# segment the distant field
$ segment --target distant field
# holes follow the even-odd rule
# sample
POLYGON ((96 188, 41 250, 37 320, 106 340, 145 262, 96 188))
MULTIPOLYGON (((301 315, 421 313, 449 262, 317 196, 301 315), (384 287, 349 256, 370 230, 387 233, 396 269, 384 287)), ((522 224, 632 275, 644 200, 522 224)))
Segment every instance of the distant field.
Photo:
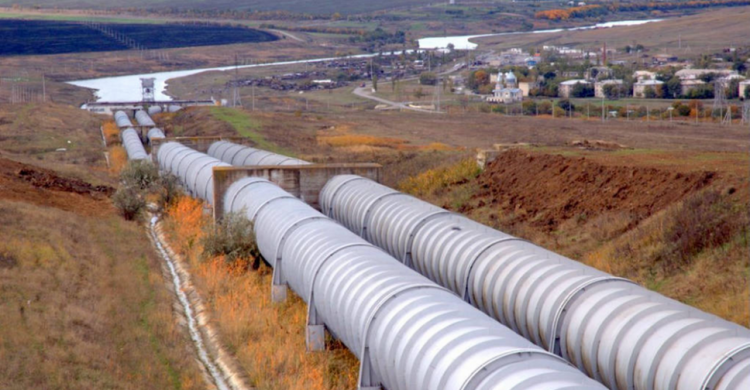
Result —
MULTIPOLYGON (((126 50, 130 48, 119 40, 90 27, 74 23, 50 21, 7 20, 0 24, 0 41, 4 43, 0 48, 0 56, 17 55, 33 55, 126 50)), ((160 24, 113 24, 106 27, 130 39, 147 49, 159 49, 183 47, 222 45, 227 44, 273 41, 277 39, 274 35, 261 31, 238 27, 160 24)))
POLYGON ((256 10, 265 11, 282 10, 297 13, 328 14, 338 12, 344 14, 350 14, 434 3, 434 0, 385 0, 375 1, 353 0, 253 0, 218 0, 214 1, 198 0, 132 0, 125 3, 115 0, 0 0, 0 6, 10 6, 16 4, 28 7, 35 6, 40 6, 44 8, 63 8, 96 9, 119 8, 165 9, 167 8, 213 10, 256 10))

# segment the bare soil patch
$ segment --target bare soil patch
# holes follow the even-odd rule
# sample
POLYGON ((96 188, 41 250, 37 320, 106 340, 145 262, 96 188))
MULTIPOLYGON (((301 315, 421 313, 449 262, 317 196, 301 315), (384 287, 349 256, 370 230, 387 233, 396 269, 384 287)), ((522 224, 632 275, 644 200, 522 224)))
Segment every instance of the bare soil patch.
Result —
POLYGON ((57 175, 55 172, 6 159, 0 157, 0 199, 24 202, 42 206, 52 207, 85 215, 102 215, 114 212, 108 199, 115 189, 107 186, 94 186, 81 180, 57 175))
POLYGON ((515 150, 511 150, 500 155, 478 178, 480 189, 473 197, 480 201, 475 205, 471 202, 464 205, 459 211, 468 212, 474 208, 483 207, 488 203, 502 205, 504 209, 513 209, 515 218, 519 222, 529 221, 536 227, 554 231, 562 222, 575 218, 589 219, 608 212, 625 212, 631 214, 635 223, 682 199, 687 195, 705 188, 717 177, 717 173, 708 171, 687 173, 664 170, 650 167, 616 166, 603 165, 584 158, 574 158, 515 150))

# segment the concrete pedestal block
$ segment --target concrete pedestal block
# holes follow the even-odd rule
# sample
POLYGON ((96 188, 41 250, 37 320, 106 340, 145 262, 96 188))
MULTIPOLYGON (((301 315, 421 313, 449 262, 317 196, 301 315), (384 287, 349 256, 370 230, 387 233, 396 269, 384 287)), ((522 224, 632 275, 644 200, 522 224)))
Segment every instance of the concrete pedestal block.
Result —
POLYGON ((287 297, 287 292, 288 288, 286 284, 279 285, 272 285, 271 297, 272 303, 280 303, 285 301, 287 297))
POLYGON ((306 325, 306 343, 308 351, 321 351, 325 350, 325 327, 322 325, 306 325))

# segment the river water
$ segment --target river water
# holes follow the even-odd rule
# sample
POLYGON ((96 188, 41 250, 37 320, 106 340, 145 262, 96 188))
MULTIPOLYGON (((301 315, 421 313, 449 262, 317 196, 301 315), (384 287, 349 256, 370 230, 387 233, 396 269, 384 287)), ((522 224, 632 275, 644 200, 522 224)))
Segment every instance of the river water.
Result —
MULTIPOLYGON (((134 102, 142 100, 141 83, 140 78, 155 78, 155 97, 157 101, 168 101, 173 99, 167 93, 168 80, 190 76, 204 72, 234 70, 236 66, 226 66, 224 67, 206 68, 131 75, 72 81, 67 83, 77 86, 95 90, 97 102, 134 102)), ((475 50, 479 46, 469 41, 475 38, 510 35, 555 33, 563 31, 572 31, 625 26, 632 26, 661 21, 663 19, 648 19, 650 20, 623 21, 600 23, 595 25, 565 29, 555 29, 531 31, 444 37, 431 37, 419 39, 419 49, 446 49, 452 43, 455 49, 468 50, 475 50)), ((239 66, 240 69, 249 68, 332 61, 344 58, 370 58, 378 54, 362 54, 344 57, 334 57, 258 64, 239 66)))

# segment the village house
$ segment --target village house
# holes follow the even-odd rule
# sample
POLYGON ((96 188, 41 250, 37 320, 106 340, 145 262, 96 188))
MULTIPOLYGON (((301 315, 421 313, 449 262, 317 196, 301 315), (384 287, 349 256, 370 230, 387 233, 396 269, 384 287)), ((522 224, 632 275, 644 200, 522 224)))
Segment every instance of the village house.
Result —
POLYGON ((559 84, 558 93, 560 97, 565 98, 570 98, 572 94, 573 89, 579 84, 591 85, 587 80, 577 79, 565 81, 559 84))
POLYGON ((627 95, 623 88, 624 85, 623 80, 615 79, 610 80, 606 80, 598 81, 595 84, 595 97, 600 98, 606 98, 605 90, 605 86, 610 85, 615 85, 620 89, 620 93, 617 97, 622 97, 627 95))
POLYGON ((633 96, 636 98, 646 98, 646 92, 650 87, 654 92, 658 92, 658 91, 664 83, 661 81, 654 79, 643 79, 645 80, 640 80, 633 85, 633 96))

